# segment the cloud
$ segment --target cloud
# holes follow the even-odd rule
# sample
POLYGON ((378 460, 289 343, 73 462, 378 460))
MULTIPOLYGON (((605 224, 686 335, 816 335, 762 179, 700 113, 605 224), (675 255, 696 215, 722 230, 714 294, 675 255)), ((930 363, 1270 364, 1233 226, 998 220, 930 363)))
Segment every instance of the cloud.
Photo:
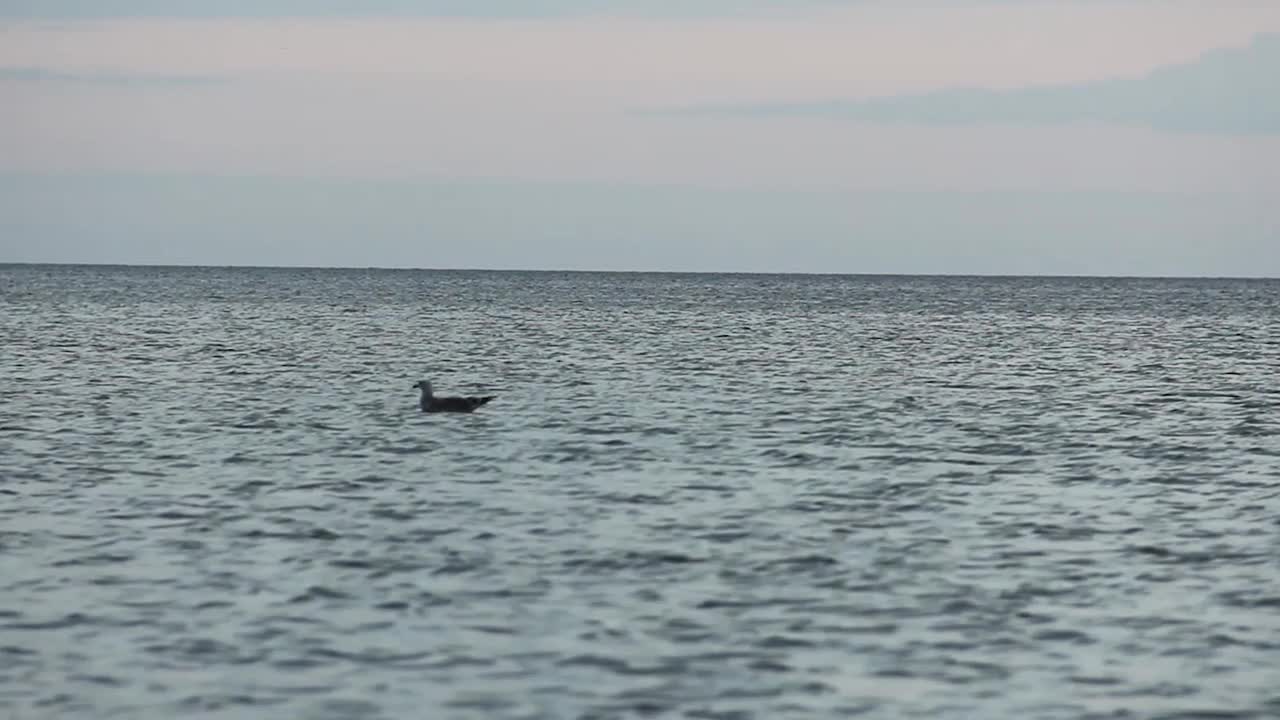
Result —
POLYGON ((108 72, 84 73, 66 72, 37 67, 0 67, 0 81, 11 81, 41 83, 101 84, 125 86, 173 86, 192 85, 221 82, 227 80, 225 76, 203 75, 173 75, 142 73, 124 73, 108 72))
POLYGON ((198 0, 0 0, 0 17, 39 19, 67 19, 141 17, 198 18, 227 17, 358 17, 391 16, 491 18, 525 18, 594 15, 704 16, 768 10, 789 11, 799 7, 855 5, 865 0, 518 0, 496 1, 472 0, 223 0, 219 2, 198 0))
POLYGON ((957 89, 918 94, 853 100, 701 106, 656 113, 661 114, 767 117, 836 117, 864 123, 916 125, 1001 125, 1032 126, 1082 124, 1140 126, 1171 132, 1239 134, 1280 134, 1280 35, 1261 35, 1246 47, 1211 50, 1192 63, 1164 67, 1139 78, 1125 78, 1080 85, 1044 86, 1011 90, 957 89))

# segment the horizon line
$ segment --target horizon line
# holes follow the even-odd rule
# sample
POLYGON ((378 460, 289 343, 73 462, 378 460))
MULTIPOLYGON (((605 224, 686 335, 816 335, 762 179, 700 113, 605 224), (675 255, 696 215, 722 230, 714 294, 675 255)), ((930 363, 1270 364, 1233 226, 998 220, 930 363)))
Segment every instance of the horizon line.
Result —
POLYGON ((290 270, 349 271, 353 270, 407 272, 478 273, 517 273, 624 275, 722 275, 885 278, 915 277, 919 278, 1050 279, 1159 280, 1226 280, 1279 281, 1280 276, 1264 275, 1212 275, 1052 274, 977 273, 849 272, 729 270, 590 269, 552 268, 502 268, 468 267, 301 265, 217 264, 186 263, 106 263, 59 261, 38 262, 28 261, 0 261, 0 268, 19 267, 43 267, 191 269, 290 270))

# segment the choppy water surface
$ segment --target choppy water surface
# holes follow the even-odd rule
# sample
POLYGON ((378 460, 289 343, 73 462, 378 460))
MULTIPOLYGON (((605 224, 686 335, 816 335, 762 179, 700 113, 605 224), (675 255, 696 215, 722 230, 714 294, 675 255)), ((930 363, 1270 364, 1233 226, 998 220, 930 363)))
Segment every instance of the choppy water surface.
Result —
POLYGON ((0 718, 831 718, 1275 718, 1280 707, 1280 281, 1221 281, 713 276, 0 266, 0 718), (425 376, 445 392, 500 394, 474 416, 423 416, 410 385, 425 376))

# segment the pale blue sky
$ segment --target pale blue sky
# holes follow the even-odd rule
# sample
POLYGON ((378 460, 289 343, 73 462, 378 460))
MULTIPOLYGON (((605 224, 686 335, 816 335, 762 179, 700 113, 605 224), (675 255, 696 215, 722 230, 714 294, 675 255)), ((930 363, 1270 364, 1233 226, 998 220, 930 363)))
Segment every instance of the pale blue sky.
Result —
POLYGON ((0 0, 0 106, 12 109, 0 130, 0 260, 318 265, 902 272, 1280 275, 1280 3, 1234 0, 822 1, 593 2, 565 0, 515 3, 270 0, 259 2, 0 0))
POLYGON ((80 262, 604 270, 1012 274, 1133 275, 1174 275, 1267 276, 1269 267, 1239 262, 1270 253, 1275 240, 1264 199, 1242 194, 1080 192, 838 192, 671 187, 585 183, 466 182, 105 176, 75 178, 0 177, 0 234, 42 239, 18 249, 11 260, 34 261, 70 257, 80 262))

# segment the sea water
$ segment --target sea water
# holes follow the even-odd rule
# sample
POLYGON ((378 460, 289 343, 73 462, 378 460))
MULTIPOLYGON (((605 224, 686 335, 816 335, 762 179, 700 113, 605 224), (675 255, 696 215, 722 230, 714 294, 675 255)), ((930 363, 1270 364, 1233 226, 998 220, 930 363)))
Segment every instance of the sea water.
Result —
POLYGON ((1256 280, 876 277, 41 266, 0 265, 0 718, 834 718, 1280 718, 1280 282, 1256 280), (439 394, 497 394, 493 403, 470 415, 423 415, 412 384, 429 378, 439 394))

